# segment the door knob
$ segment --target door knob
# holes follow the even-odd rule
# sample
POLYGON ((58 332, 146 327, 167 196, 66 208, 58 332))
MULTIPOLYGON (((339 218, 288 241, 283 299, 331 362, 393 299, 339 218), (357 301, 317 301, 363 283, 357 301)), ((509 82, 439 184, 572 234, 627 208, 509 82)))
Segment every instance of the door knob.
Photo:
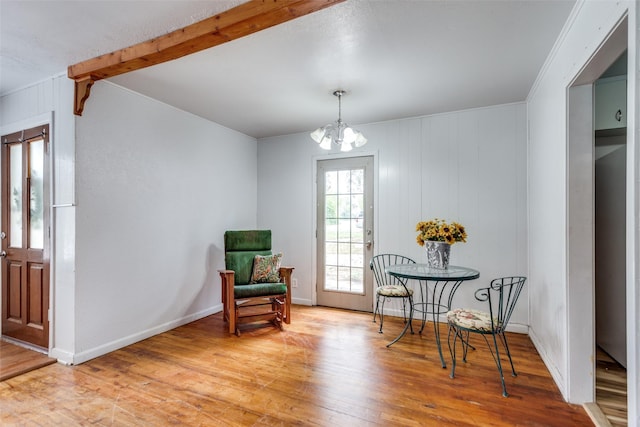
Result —
POLYGON ((2 258, 6 258, 7 254, 7 252, 3 250, 3 251, 0 252, 0 257, 2 258))
POLYGON ((370 241, 369 239, 366 243, 367 249, 371 249, 372 243, 371 239, 370 241))

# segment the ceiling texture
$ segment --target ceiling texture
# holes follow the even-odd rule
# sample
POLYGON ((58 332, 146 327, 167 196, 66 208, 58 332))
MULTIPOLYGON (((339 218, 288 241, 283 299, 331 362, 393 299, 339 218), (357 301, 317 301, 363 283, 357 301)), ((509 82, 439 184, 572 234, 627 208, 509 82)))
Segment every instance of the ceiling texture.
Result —
MULTIPOLYGON (((338 101, 332 94, 337 88, 348 91, 342 100, 343 121, 355 125, 521 101, 525 99, 575 4, 574 0, 348 0, 342 3, 230 42, 179 59, 110 78, 114 83, 256 138, 310 131, 337 119, 338 101)), ((35 1, 0 0, 0 94, 6 94, 63 72, 70 65, 154 38, 239 5, 243 0, 192 1, 188 0, 35 1)), ((93 99, 89 98, 85 105, 85 113, 90 112, 93 99)))

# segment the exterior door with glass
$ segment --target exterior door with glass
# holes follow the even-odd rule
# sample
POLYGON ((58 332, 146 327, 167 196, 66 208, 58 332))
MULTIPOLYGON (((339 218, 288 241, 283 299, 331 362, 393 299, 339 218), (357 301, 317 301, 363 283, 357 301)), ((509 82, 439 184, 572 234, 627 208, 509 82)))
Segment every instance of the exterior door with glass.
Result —
POLYGON ((368 264, 373 252, 373 156, 318 161, 317 190, 318 199, 317 250, 318 257, 317 280, 317 301, 318 305, 372 312, 373 305, 373 277, 368 264))
POLYGON ((49 136, 49 126, 45 125, 8 135, 2 136, 1 160, 2 170, 2 229, 1 233, 2 279, 2 335, 48 349, 49 337, 49 326, 48 315, 49 301, 48 188, 47 184, 48 170, 47 163, 49 136))

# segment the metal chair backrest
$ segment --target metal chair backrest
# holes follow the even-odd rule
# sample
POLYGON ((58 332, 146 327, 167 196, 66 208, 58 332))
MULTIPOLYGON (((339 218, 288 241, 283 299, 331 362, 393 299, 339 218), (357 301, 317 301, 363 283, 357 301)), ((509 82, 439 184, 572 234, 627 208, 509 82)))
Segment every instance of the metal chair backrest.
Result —
POLYGON ((492 280, 490 286, 486 288, 481 288, 476 291, 475 296, 478 301, 487 301, 492 322, 492 329, 494 333, 502 333, 506 328, 526 280, 526 277, 514 276, 512 277, 503 277, 492 280))
POLYGON ((373 257, 370 262, 370 267, 373 272, 377 288, 378 287, 389 285, 403 285, 404 283, 399 279, 385 273, 385 268, 392 265, 403 264, 416 264, 413 259, 401 255, 393 254, 380 254, 373 257))

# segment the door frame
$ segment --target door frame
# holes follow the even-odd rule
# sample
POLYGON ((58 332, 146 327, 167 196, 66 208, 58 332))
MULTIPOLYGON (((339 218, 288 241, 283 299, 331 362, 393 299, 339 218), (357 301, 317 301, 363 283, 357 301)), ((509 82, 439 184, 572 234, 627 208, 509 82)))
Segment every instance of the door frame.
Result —
MULTIPOLYGON (((48 185, 46 190, 48 193, 48 206, 44 207, 48 210, 49 222, 49 236, 47 249, 49 256, 49 303, 48 312, 49 332, 47 354, 51 355, 51 349, 54 348, 54 314, 53 310, 55 297, 54 274, 54 259, 55 255, 54 246, 54 221, 55 217, 53 211, 54 201, 53 197, 54 193, 54 144, 55 136, 54 115, 52 111, 41 114, 19 121, 0 126, 0 135, 4 135, 18 132, 24 129, 29 129, 38 126, 49 125, 49 150, 47 158, 48 176, 47 174, 48 185)), ((0 293, 0 304, 2 304, 2 293, 0 293)), ((2 280, 2 272, 0 268, 0 280, 2 280)), ((0 181, 0 185, 4 184, 0 181)))
MULTIPOLYGON (((362 157, 368 156, 373 158, 373 212, 372 231, 374 238, 373 244, 374 250, 378 243, 377 239, 378 219, 378 150, 362 150, 353 151, 348 153, 338 152, 312 156, 311 159, 311 178, 313 210, 311 226, 309 233, 312 242, 311 261, 311 276, 313 280, 312 288, 311 301, 312 306, 317 306, 317 277, 318 267, 317 262, 318 258, 317 253, 317 247, 318 245, 316 232, 318 219, 317 210, 318 199, 317 184, 318 161, 327 160, 334 160, 347 158, 362 157)), ((372 294, 372 305, 374 301, 374 297, 372 294)))
POLYGON ((595 192, 593 177, 594 170, 593 95, 593 83, 626 48, 628 53, 627 120, 627 151, 626 226, 627 232, 626 253, 626 273, 627 371, 628 421, 637 420, 640 406, 638 359, 637 321, 639 316, 636 311, 637 295, 636 285, 638 235, 634 234, 637 224, 633 209, 637 206, 638 190, 634 180, 637 175, 638 153, 635 140, 638 122, 637 99, 638 90, 634 83, 637 59, 633 50, 636 25, 627 10, 609 31, 602 43, 586 61, 567 89, 567 152, 566 163, 567 193, 566 228, 572 232, 567 232, 566 258, 567 308, 566 328, 567 344, 567 368, 566 389, 567 400, 572 403, 589 403, 595 401, 595 350, 594 251, 594 216, 593 199, 595 192))

